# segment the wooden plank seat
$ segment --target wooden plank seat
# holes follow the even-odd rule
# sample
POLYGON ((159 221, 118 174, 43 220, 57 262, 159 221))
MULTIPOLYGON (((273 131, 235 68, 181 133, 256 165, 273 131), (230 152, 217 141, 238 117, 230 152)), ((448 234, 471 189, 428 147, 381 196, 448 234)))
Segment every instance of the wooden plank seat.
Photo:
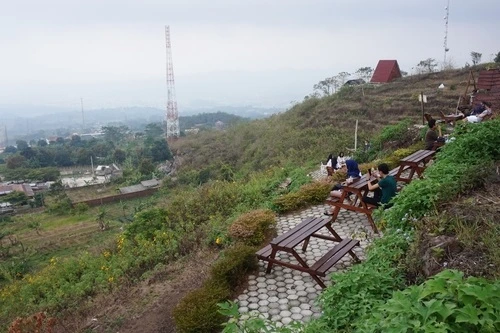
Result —
POLYGON ((270 244, 268 244, 268 245, 256 252, 256 257, 257 255, 258 259, 266 261, 268 260, 270 255, 272 251, 272 248, 270 244))
POLYGON ((324 277, 326 276, 326 272, 345 256, 346 254, 350 254, 356 262, 359 262, 359 258, 354 254, 352 250, 354 247, 359 245, 359 241, 351 239, 344 239, 332 249, 329 251, 314 264, 312 265, 310 269, 320 276, 324 277))

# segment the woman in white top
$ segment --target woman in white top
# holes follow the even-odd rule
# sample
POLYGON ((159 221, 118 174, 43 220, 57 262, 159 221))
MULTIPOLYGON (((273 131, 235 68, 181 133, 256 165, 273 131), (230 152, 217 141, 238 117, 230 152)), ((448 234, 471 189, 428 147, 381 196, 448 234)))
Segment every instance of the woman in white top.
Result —
POLYGON ((337 162, 335 168, 335 169, 339 169, 346 164, 346 159, 343 152, 340 152, 337 158, 337 162))

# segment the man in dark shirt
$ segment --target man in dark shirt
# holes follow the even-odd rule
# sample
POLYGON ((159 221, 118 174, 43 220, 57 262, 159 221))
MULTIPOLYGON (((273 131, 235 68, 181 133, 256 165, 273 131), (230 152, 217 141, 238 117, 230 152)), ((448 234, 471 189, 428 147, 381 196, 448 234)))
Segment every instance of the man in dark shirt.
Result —
POLYGON ((372 180, 369 177, 368 185, 368 189, 375 192, 373 198, 367 197, 366 194, 363 198, 363 202, 377 206, 383 205, 387 205, 392 198, 396 195, 397 191, 397 183, 394 177, 389 175, 389 168, 387 164, 383 163, 378 166, 378 173, 374 175, 378 180, 378 184, 372 184, 372 180))
POLYGON ((483 101, 479 102, 471 111, 469 115, 476 115, 476 116, 482 113, 486 108, 483 101))
POLYGON ((425 139, 425 149, 428 150, 432 150, 435 142, 439 139, 437 138, 442 136, 441 129, 439 125, 436 125, 436 121, 435 119, 431 119, 428 121, 428 125, 429 129, 426 134, 425 139))

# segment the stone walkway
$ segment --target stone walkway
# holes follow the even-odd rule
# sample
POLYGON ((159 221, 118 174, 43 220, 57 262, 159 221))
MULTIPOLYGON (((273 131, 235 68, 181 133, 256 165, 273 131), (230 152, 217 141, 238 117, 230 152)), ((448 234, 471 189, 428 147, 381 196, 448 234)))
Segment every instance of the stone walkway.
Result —
MULTIPOLYGON (((249 276, 248 288, 236 299, 243 320, 249 317, 249 314, 254 313, 270 319, 274 322, 286 325, 294 320, 302 322, 306 322, 312 318, 320 316, 321 310, 316 306, 315 302, 322 289, 312 278, 309 274, 274 264, 271 274, 265 274, 267 262, 259 261, 259 274, 249 276)), ((337 219, 332 225, 335 231, 343 238, 348 237, 360 240, 360 246, 353 250, 360 259, 364 259, 364 250, 373 236, 373 232, 365 215, 341 209, 337 219)), ((307 217, 324 217, 323 212, 330 206, 326 205, 316 205, 301 211, 278 217, 277 226, 278 235, 288 231, 307 217)), ((332 248, 332 242, 312 237, 304 257, 310 266, 332 248)), ((341 271, 352 265, 353 259, 346 254, 335 266, 330 269, 329 273, 341 271)), ((285 253, 277 255, 279 258, 289 262, 298 263, 292 256, 285 253)), ((320 171, 311 174, 315 179, 323 176, 320 171)), ((331 285, 331 281, 328 276, 324 279, 326 286, 331 285)), ((319 231, 328 235, 327 229, 319 231)))

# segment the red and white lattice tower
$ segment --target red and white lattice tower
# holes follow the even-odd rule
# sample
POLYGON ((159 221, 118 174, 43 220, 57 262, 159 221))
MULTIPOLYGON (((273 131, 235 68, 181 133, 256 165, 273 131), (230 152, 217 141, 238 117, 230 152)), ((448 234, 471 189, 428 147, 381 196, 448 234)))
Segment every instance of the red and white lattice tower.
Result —
POLYGON ((165 26, 166 50, 166 80, 168 97, 167 102, 166 125, 166 135, 168 139, 178 138, 180 136, 180 132, 177 106, 175 90, 175 86, 172 57, 170 35, 170 31, 169 26, 165 26))

